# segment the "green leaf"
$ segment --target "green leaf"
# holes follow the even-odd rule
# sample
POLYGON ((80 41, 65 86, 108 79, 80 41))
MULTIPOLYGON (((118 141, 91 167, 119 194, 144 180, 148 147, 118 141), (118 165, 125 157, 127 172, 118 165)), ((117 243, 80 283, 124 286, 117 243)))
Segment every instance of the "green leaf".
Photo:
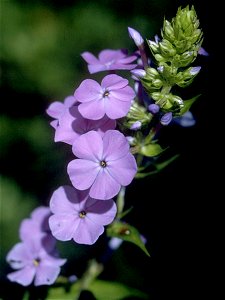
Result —
POLYGON ((69 290, 66 290, 65 287, 52 287, 48 290, 48 294, 46 300, 74 300, 78 298, 80 293, 80 283, 78 280, 77 282, 73 284, 69 290))
POLYGON ((149 157, 153 157, 158 155, 164 151, 159 144, 147 144, 149 145, 142 146, 139 152, 143 155, 149 157))
POLYGON ((179 154, 177 154, 167 160, 163 162, 155 164, 155 166, 158 172, 159 171, 160 171, 166 167, 174 161, 179 157, 179 154))
MULTIPOLYGON (((131 288, 120 283, 100 280, 95 280, 85 289, 93 293, 97 300, 121 300, 128 297, 134 297, 142 299, 147 299, 148 295, 139 290, 131 288)), ((81 290, 82 290, 81 285, 79 280, 75 283, 74 283, 68 291, 63 287, 50 287, 46 300, 78 300, 81 290)))
POLYGON ((107 229, 107 235, 111 237, 117 237, 125 241, 127 241, 133 243, 143 250, 144 251, 146 255, 150 256, 150 255, 146 248, 144 243, 141 238, 141 236, 139 232, 136 228, 132 226, 127 223, 119 221, 114 221, 107 229))
POLYGON ((189 111, 189 110, 193 104, 201 95, 201 94, 198 95, 188 100, 186 100, 184 101, 184 105, 182 109, 181 109, 179 113, 175 114, 175 116, 181 116, 188 111, 189 111))
POLYGON ((157 169, 149 172, 138 172, 135 176, 136 179, 140 179, 145 178, 145 177, 154 175, 158 173, 170 164, 179 157, 179 154, 175 155, 167 160, 160 163, 156 163, 155 162, 154 167, 157 169))
POLYGON ((92 282, 93 283, 89 286, 88 290, 92 292, 97 299, 98 300, 121 300, 128 297, 133 297, 137 298, 146 299, 148 298, 148 295, 136 289, 131 288, 127 286, 117 282, 113 282, 100 280, 96 280, 92 282))

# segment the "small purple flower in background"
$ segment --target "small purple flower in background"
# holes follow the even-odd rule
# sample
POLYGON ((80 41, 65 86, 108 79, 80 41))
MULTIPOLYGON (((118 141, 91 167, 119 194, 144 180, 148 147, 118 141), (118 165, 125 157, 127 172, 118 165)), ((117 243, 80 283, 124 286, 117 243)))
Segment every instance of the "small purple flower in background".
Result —
POLYGON ((82 190, 90 189, 89 196, 95 199, 105 200, 110 199, 119 193, 121 186, 126 186, 130 184, 136 174, 137 170, 136 160, 129 150, 129 144, 125 136, 117 130, 109 130, 104 134, 103 139, 100 134, 94 131, 91 131, 79 137, 72 147, 74 155, 79 158, 70 162, 67 169, 70 179, 75 188, 82 190))
POLYGON ((128 80, 114 74, 112 74, 104 77, 101 83, 101 85, 97 82, 95 80, 89 79, 84 80, 76 90, 74 94, 77 101, 82 103, 77 107, 82 116, 85 118, 93 120, 98 120, 104 117, 105 113, 110 119, 116 119, 124 117, 128 112, 131 105, 131 101, 135 98, 135 93, 132 88, 128 84, 128 80))
POLYGON ((77 138, 82 134, 89 132, 87 131, 95 130, 99 132, 102 136, 108 129, 115 129, 116 125, 116 121, 110 119, 106 116, 99 120, 89 120, 82 117, 78 110, 78 106, 73 106, 65 111, 63 115, 59 118, 59 124, 55 132, 55 142, 61 141, 72 145, 77 138))
POLYGON ((75 100, 74 96, 69 96, 65 98, 64 103, 57 101, 51 103, 46 111, 49 116, 55 119, 50 123, 52 127, 56 129, 58 125, 58 120, 59 120, 61 116, 65 111, 66 110, 71 107, 76 103, 76 98, 75 100))
POLYGON ((135 131, 140 129, 142 125, 141 121, 137 121, 133 123, 130 127, 131 130, 135 130, 135 131))
POLYGON ((130 70, 136 67, 136 64, 130 64, 138 58, 134 55, 130 56, 127 55, 127 51, 122 49, 118 50, 105 49, 99 53, 99 55, 97 59, 92 53, 88 52, 83 52, 81 55, 84 60, 88 63, 88 69, 91 74, 96 73, 101 71, 122 70, 130 70))
POLYGON ((47 252, 45 248, 41 246, 41 244, 38 237, 33 236, 32 242, 27 242, 27 241, 16 244, 7 255, 7 261, 11 266, 12 268, 18 270, 7 275, 7 278, 11 281, 16 282, 24 286, 27 286, 31 284, 34 279, 34 286, 45 285, 51 285, 55 281, 58 276, 60 272, 60 268, 66 261, 65 259, 61 259, 47 252))
POLYGON ((10 281, 16 282, 24 286, 27 286, 31 284, 34 279, 34 286, 45 285, 51 285, 56 279, 60 272, 60 267, 67 261, 64 259, 60 259, 55 247, 56 241, 54 237, 50 233, 50 229, 48 224, 48 220, 51 213, 50 208, 41 206, 34 210, 29 219, 24 219, 21 224, 19 230, 21 242, 17 244, 11 249, 6 258, 11 267, 17 271, 11 273, 7 276, 10 281))
POLYGON ((50 208, 53 214, 49 219, 49 223, 52 233, 58 240, 67 241, 72 239, 79 244, 94 244, 99 237, 104 231, 104 225, 108 225, 114 220, 117 211, 116 206, 113 200, 103 201, 90 198, 87 191, 79 191, 72 187, 68 186, 64 186, 59 188, 54 192, 50 201, 50 208))
POLYGON ((187 111, 185 114, 180 117, 177 117, 173 119, 173 122, 178 124, 183 127, 191 127, 195 125, 196 123, 196 121, 193 115, 190 111, 187 111))

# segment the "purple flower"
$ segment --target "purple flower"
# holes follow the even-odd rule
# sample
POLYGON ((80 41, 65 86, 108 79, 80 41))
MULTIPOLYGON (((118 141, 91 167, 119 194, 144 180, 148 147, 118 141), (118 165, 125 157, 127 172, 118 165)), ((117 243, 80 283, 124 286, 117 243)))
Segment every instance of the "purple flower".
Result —
POLYGON ((110 224, 114 219, 117 211, 116 206, 113 200, 103 201, 90 198, 87 191, 79 191, 69 186, 64 186, 59 188, 54 192, 50 201, 50 208, 53 214, 49 219, 49 223, 52 233, 58 240, 67 241, 72 239, 79 244, 93 244, 104 231, 104 225, 110 224))
POLYGON ((58 125, 58 121, 60 117, 65 111, 66 110, 72 106, 76 103, 76 98, 75 100, 74 96, 69 96, 65 98, 64 103, 57 101, 51 103, 46 111, 49 116, 55 119, 55 120, 50 123, 52 127, 56 129, 58 125))
POLYGON ((174 123, 176 123, 183 127, 190 127, 195 125, 196 123, 196 121, 193 115, 190 111, 187 111, 186 113, 179 117, 177 117, 173 119, 174 123))
POLYGON ((121 186, 126 186, 130 184, 134 177, 137 171, 137 165, 134 156, 129 151, 129 145, 127 140, 123 134, 115 130, 110 130, 105 133, 103 137, 97 132, 91 131, 79 137, 73 145, 72 149, 75 156, 79 158, 70 162, 67 169, 70 179, 75 188, 82 190, 90 189, 89 194, 91 198, 104 200, 110 199, 119 193, 121 186))
POLYGON ((106 116, 99 120, 89 120, 82 117, 78 110, 78 106, 73 106, 65 111, 59 120, 59 124, 55 132, 55 142, 57 142, 61 141, 69 144, 72 145, 73 143, 80 135, 85 133, 91 130, 95 130, 98 131, 102 136, 107 130, 111 129, 115 129, 116 125, 116 124, 115 120, 111 120, 106 116))
POLYGON ((134 61, 138 58, 135 55, 131 56, 127 56, 127 51, 122 49, 118 50, 105 49, 99 53, 99 55, 97 59, 92 53, 88 52, 83 52, 81 55, 84 60, 88 63, 88 69, 91 74, 99 72, 109 70, 107 71, 114 70, 130 70, 136 67, 136 64, 132 64, 130 63, 134 61))
POLYGON ((7 276, 9 280, 16 282, 24 286, 31 284, 33 280, 35 286, 44 285, 50 285, 55 281, 60 271, 60 267, 67 261, 64 259, 60 259, 55 248, 56 242, 55 238, 50 233, 50 229, 48 224, 48 220, 51 213, 50 208, 42 206, 34 210, 31 215, 31 218, 24 219, 21 224, 19 230, 21 242, 15 245, 8 254, 6 258, 11 267, 17 271, 11 273, 7 276))
POLYGON ((101 85, 97 82, 91 79, 84 80, 76 90, 74 94, 77 101, 82 103, 77 107, 82 116, 85 118, 93 120, 98 120, 104 117, 105 113, 110 119, 117 119, 126 116, 131 106, 131 102, 135 96, 133 89, 128 85, 128 80, 114 74, 112 74, 104 77, 101 83, 101 85))
POLYGON ((60 272, 60 268, 66 261, 65 259, 61 259, 52 254, 47 252, 46 250, 41 244, 38 237, 33 236, 32 240, 22 242, 15 245, 8 254, 6 259, 13 269, 18 270, 7 275, 7 278, 11 281, 16 282, 24 286, 27 286, 31 284, 34 279, 34 286, 45 285, 51 285, 55 281, 58 276, 60 272))

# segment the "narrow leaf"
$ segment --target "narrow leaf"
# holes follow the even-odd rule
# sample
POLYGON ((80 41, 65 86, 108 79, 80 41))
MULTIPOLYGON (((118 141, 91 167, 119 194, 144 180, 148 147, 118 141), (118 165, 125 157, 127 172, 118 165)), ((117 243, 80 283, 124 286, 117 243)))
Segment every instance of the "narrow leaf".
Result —
POLYGON ((149 252, 148 251, 146 248, 144 243, 138 230, 134 227, 124 222, 118 221, 114 221, 107 229, 107 235, 110 237, 117 237, 125 241, 127 241, 133 243, 143 250, 144 251, 146 255, 150 256, 149 252))

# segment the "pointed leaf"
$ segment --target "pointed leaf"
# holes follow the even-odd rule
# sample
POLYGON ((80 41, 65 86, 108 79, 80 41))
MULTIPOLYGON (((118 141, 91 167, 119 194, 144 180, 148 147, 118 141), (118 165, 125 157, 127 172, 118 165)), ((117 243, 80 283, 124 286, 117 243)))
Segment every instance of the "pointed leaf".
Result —
POLYGON ((143 250, 144 251, 146 255, 150 256, 149 252, 147 250, 139 232, 136 228, 124 222, 118 221, 114 221, 107 229, 107 235, 111 237, 117 237, 125 241, 127 241, 133 243, 143 250))
POLYGON ((94 280, 90 285, 88 289, 90 291, 91 291, 98 300, 121 300, 128 297, 134 297, 138 299, 148 299, 148 295, 136 289, 131 288, 118 282, 114 282, 99 280, 94 280))
POLYGON ((201 95, 201 94, 198 95, 188 100, 186 100, 184 101, 184 105, 182 109, 181 109, 179 113, 175 114, 177 116, 181 116, 188 111, 189 111, 189 110, 193 104, 201 95))

